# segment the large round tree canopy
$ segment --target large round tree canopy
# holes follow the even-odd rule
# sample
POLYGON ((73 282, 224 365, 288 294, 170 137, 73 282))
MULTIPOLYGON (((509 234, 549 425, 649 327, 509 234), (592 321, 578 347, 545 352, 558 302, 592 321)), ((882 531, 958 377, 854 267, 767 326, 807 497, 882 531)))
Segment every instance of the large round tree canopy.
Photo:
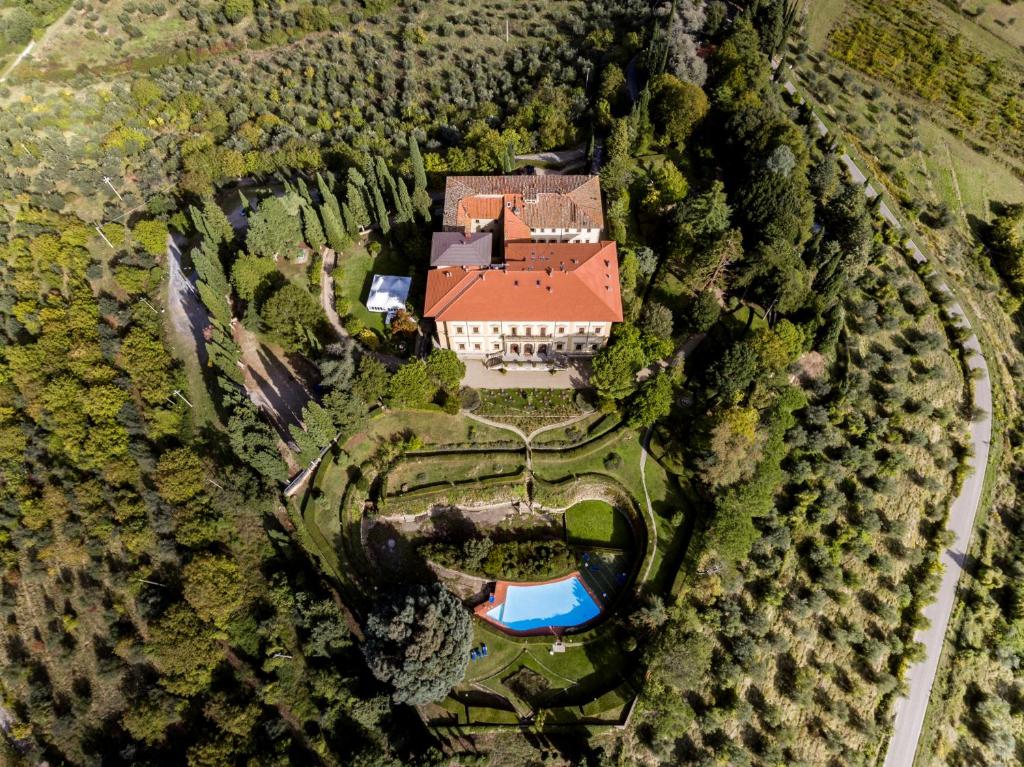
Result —
POLYGON ((454 595, 439 583, 398 592, 383 600, 367 620, 364 650, 368 665, 377 678, 393 686, 393 700, 414 705, 442 700, 463 677, 468 662, 471 640, 471 619, 468 612, 454 595))

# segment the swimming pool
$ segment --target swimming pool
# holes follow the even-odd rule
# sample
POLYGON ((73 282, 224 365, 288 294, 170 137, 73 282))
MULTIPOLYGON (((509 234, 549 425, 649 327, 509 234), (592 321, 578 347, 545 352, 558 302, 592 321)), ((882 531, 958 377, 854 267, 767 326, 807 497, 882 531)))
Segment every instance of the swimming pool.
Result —
POLYGON ((534 584, 518 585, 502 582, 496 587, 496 605, 488 608, 486 602, 482 611, 488 619, 501 626, 514 631, 521 632, 552 628, 572 628, 583 624, 597 617, 601 611, 601 607, 582 582, 577 572, 560 580, 534 584))

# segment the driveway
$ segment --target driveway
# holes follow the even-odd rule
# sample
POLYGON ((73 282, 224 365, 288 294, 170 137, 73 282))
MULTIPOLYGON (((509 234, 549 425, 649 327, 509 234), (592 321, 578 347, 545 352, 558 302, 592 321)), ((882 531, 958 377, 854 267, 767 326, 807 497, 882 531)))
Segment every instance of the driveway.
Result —
POLYGON ((234 339, 241 349, 241 360, 244 366, 245 387, 251 400, 265 411, 286 443, 290 438, 289 427, 293 425, 303 428, 302 409, 312 396, 286 355, 280 349, 264 343, 240 323, 235 321, 232 330, 234 339))
MULTIPOLYGON (((939 556, 943 570, 936 599, 922 610, 929 626, 914 633, 914 639, 925 646, 925 658, 909 668, 906 678, 908 693, 896 701, 893 732, 887 748, 884 767, 909 767, 913 764, 950 618, 956 601, 958 584, 966 560, 976 516, 981 502, 990 446, 992 423, 992 392, 988 368, 977 335, 972 332, 963 345, 969 351, 968 367, 982 372, 981 377, 974 381, 974 405, 984 414, 969 425, 973 454, 967 459, 970 473, 950 507, 946 528, 953 533, 953 543, 939 556)), ((879 194, 867 181, 866 176, 847 153, 840 157, 855 183, 865 185, 865 195, 873 199, 879 194)), ((880 215, 896 230, 903 231, 903 225, 884 201, 879 206, 880 215)), ((964 328, 972 328, 959 303, 954 300, 947 309, 964 328)), ((928 260, 917 244, 908 237, 904 242, 915 261, 922 263, 928 260)), ((796 95, 795 85, 788 81, 783 85, 789 93, 796 95)), ((947 284, 943 283, 939 289, 955 298, 947 284)), ((829 130, 816 118, 822 136, 829 130)))
POLYGON ((565 388, 582 389, 589 385, 590 365, 589 361, 573 361, 567 369, 551 373, 547 369, 510 371, 506 373, 486 368, 481 360, 466 360, 466 373, 462 381, 463 386, 486 389, 525 388, 552 389, 561 389, 565 388))
POLYGON ((209 324, 208 314, 198 295, 194 283, 195 277, 189 278, 184 272, 181 266, 181 249, 185 244, 185 239, 178 234, 169 234, 167 240, 168 293, 166 303, 173 334, 184 358, 198 360, 199 365, 205 369, 207 362, 207 353, 203 331, 209 324))
POLYGON ((576 148, 561 150, 536 153, 519 155, 514 158, 517 160, 531 162, 541 162, 553 164, 566 163, 577 161, 585 158, 586 148, 582 146, 576 148))

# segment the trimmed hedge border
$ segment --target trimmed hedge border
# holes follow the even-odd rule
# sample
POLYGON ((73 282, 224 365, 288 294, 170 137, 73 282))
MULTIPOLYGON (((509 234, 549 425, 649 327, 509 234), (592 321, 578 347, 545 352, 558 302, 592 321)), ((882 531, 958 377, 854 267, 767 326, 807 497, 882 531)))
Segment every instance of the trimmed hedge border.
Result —
POLYGON ((416 514, 422 513, 433 506, 441 505, 470 507, 474 505, 480 506, 503 502, 528 501, 527 479, 524 466, 518 466, 516 473, 497 475, 467 482, 434 484, 394 496, 385 496, 378 499, 378 514, 411 513, 416 514))

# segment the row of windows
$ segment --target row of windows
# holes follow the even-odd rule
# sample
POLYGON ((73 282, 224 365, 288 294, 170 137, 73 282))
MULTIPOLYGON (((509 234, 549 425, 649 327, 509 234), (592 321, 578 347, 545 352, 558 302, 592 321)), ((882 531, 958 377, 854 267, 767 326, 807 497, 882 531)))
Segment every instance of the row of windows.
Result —
MULTIPOLYGON (((466 330, 466 326, 455 326, 453 329, 453 335, 464 335, 466 330)), ((470 326, 470 334, 478 336, 481 332, 481 325, 470 326)), ((500 334, 501 330, 499 325, 491 325, 491 334, 496 335, 500 334)), ((583 335, 587 334, 586 326, 578 326, 576 330, 576 334, 583 335)), ((529 336, 533 335, 533 327, 524 327, 522 335, 529 336)), ((518 326, 511 326, 509 334, 515 336, 520 335, 518 326)), ((567 326, 557 326, 557 334, 564 335, 567 331, 567 326)), ((603 328, 602 326, 597 326, 593 329, 592 334, 597 335, 601 335, 603 328)), ((546 327, 542 327, 539 331, 539 336, 546 337, 548 331, 546 327)))
MULTIPOLYGON (((533 344, 525 344, 521 353, 519 344, 511 344, 508 351, 512 354, 517 354, 524 353, 531 356, 534 352, 533 344)), ((539 354, 546 354, 548 349, 546 344, 540 344, 535 351, 539 354)), ((574 343, 574 351, 579 352, 584 351, 586 345, 582 343, 574 343)), ((501 348, 501 343, 494 341, 491 345, 491 351, 499 351, 501 348)), ((565 351, 565 343, 559 342, 555 344, 555 351, 565 351)), ((482 351, 482 343, 472 343, 472 350, 478 352, 482 351)), ((457 347, 459 351, 467 351, 467 343, 458 343, 457 347)), ((596 351, 599 347, 597 343, 593 343, 588 346, 591 351, 596 351)))

